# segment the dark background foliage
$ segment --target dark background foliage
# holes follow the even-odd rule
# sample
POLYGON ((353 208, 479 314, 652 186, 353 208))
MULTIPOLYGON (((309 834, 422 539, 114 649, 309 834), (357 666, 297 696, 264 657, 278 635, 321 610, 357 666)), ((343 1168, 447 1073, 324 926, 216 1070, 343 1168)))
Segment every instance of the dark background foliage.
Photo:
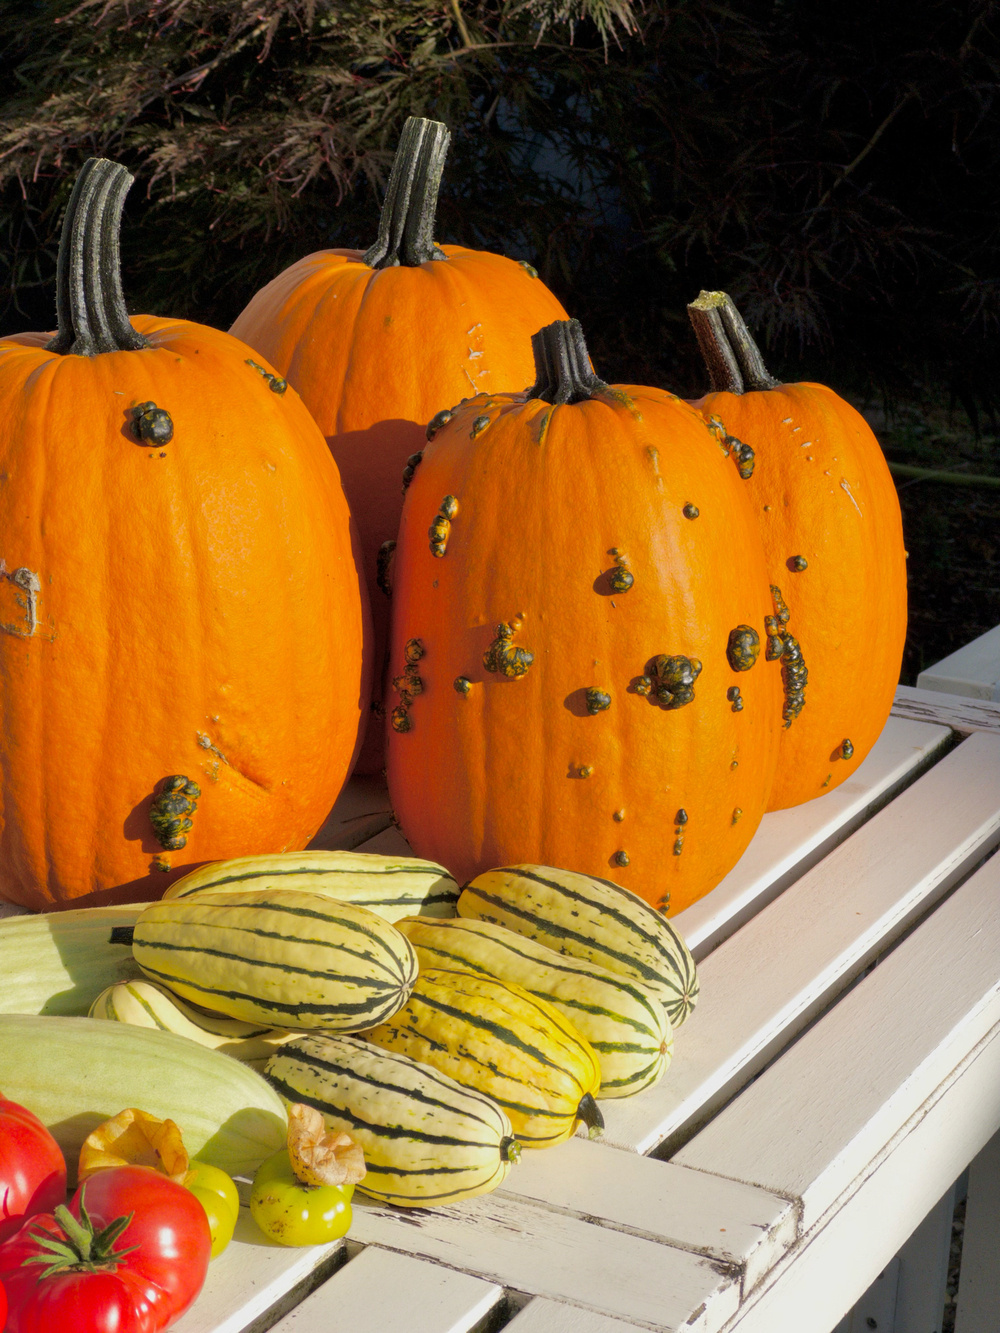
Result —
MULTIPOLYGON (((7 0, 0 8, 0 330, 51 326, 58 223, 77 167, 94 153, 122 160, 139 178, 126 208, 125 278, 131 309, 190 316, 226 328, 255 289, 300 255, 330 245, 365 247, 373 240, 378 203, 404 117, 416 113, 447 121, 454 135, 438 216, 437 238, 500 251, 532 262, 586 328, 597 369, 609 380, 661 383, 689 396, 705 389, 684 307, 703 288, 725 288, 736 298, 779 377, 827 381, 872 413, 891 461, 970 474, 1000 474, 994 437, 1000 343, 1000 48, 995 0, 840 0, 731 0, 257 0, 7 0)), ((1000 620, 997 487, 948 485, 909 475, 899 477, 911 562, 912 625, 906 676, 1000 620)))

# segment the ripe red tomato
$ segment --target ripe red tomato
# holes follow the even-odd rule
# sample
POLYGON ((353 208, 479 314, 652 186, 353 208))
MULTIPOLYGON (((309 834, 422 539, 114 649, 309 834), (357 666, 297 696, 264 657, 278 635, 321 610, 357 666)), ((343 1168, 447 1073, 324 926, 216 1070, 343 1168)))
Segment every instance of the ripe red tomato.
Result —
POLYGON ((189 1308, 203 1285, 210 1257, 211 1237, 204 1207, 192 1193, 150 1167, 124 1166, 100 1170, 78 1187, 69 1205, 28 1220, 15 1236, 0 1245, 0 1278, 6 1289, 9 1307, 5 1333, 52 1333, 56 1330, 84 1330, 88 1333, 157 1333, 189 1308))
POLYGON ((59 1145, 42 1122, 29 1110, 19 1104, 0 1098, 0 1242, 16 1231, 27 1216, 52 1210, 66 1199, 66 1166, 59 1145))

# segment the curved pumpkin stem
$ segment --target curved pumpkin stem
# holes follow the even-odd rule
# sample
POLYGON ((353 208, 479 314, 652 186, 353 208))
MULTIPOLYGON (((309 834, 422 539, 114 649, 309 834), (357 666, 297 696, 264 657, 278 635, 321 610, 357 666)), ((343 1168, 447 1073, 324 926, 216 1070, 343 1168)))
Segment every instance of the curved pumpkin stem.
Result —
POLYGON ((132 326, 125 307, 120 278, 119 230, 124 199, 135 178, 122 166, 105 158, 90 158, 78 175, 65 213, 58 254, 56 294, 58 331, 47 347, 56 353, 92 356, 105 352, 135 350, 149 346, 147 340, 132 326))
POLYGON ((443 123, 410 116, 404 126, 393 164, 385 200, 381 211, 377 241, 364 255, 364 264, 379 269, 400 265, 414 267, 433 259, 443 260, 447 257, 432 240, 441 178, 450 140, 450 132, 443 123))
POLYGON ((710 378, 712 391, 740 394, 749 391, 776 388, 780 383, 767 370, 760 351, 735 305, 726 293, 702 291, 697 299, 687 307, 710 378))
POLYGON ((606 391, 609 386, 593 372, 581 325, 577 320, 555 321, 532 336, 532 347, 535 359, 536 382, 527 392, 529 397, 542 399, 553 405, 576 403, 591 397, 594 393, 606 391))

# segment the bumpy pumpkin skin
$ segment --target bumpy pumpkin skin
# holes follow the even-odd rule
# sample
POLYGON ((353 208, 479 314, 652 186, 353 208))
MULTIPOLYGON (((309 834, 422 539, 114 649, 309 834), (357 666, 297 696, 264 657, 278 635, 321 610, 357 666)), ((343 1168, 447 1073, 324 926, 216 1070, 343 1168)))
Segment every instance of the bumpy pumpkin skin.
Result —
POLYGON ((132 321, 152 346, 91 356, 54 354, 33 334, 0 342, 0 834, 0 895, 35 909, 155 898, 177 877, 205 860, 303 847, 325 818, 349 771, 368 694, 361 651, 368 609, 354 561, 348 505, 324 440, 295 392, 274 393, 250 350, 226 334, 189 323, 139 316, 132 321), (153 800, 171 775, 184 775, 200 788, 184 848, 171 851, 159 844, 149 819, 153 800), (170 412, 175 432, 169 442, 156 448, 138 440, 130 409, 149 400, 170 412))
MULTIPOLYGON (((382 543, 397 536, 403 501, 402 474, 408 457, 424 448, 426 424, 441 410, 480 392, 519 391, 535 377, 529 337, 545 324, 568 317, 560 303, 539 278, 518 262, 490 253, 445 244, 438 249, 447 258, 377 269, 367 266, 362 251, 329 249, 298 260, 255 295, 230 331, 256 349, 297 389, 325 436, 336 462, 361 539, 362 565, 373 612, 376 672, 385 658, 389 616, 388 598, 377 588, 377 556, 382 543)), ((376 722, 358 761, 358 771, 376 772, 383 766, 383 728, 376 722)))
POLYGON ((786 630, 798 640, 808 675, 802 710, 781 733, 779 764, 767 809, 792 807, 837 787, 856 770, 882 732, 898 682, 906 629, 906 564, 897 493, 878 442, 860 413, 822 384, 798 383, 742 393, 711 393, 697 404, 706 418, 718 417, 729 433, 755 450, 754 469, 744 484, 763 537, 770 583, 779 588, 789 612, 786 630))
POLYGON ((735 671, 726 657, 730 632, 740 624, 753 626, 761 640, 770 604, 760 541, 735 468, 694 411, 663 390, 606 386, 587 400, 555 407, 526 395, 480 396, 460 407, 427 447, 404 502, 394 577, 388 777, 394 810, 415 853, 440 858, 461 882, 492 866, 531 861, 612 879, 673 914, 712 888, 739 858, 761 819, 775 768, 781 685, 778 670, 761 657, 749 671, 735 671), (702 664, 690 702, 668 709, 657 704, 649 670, 657 655, 696 657, 702 664), (428 529, 449 511, 444 555, 432 555, 428 529), (523 675, 503 675, 517 669, 517 649, 534 654, 523 675), (734 687, 741 692, 741 710, 726 695, 734 687))

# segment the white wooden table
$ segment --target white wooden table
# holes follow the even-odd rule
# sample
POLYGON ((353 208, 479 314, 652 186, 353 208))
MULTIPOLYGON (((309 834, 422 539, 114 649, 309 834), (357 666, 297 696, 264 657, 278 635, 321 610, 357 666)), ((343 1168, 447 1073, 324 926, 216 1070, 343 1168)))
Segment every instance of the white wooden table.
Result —
MULTIPOLYGON (((677 1037, 674 1063, 659 1087, 603 1107, 607 1128, 602 1142, 575 1139, 548 1151, 526 1152, 500 1192, 451 1207, 404 1211, 357 1199, 349 1240, 302 1251, 269 1245, 246 1216, 176 1333, 340 1333, 446 1333, 502 1327, 513 1333, 621 1333, 630 1328, 710 1333, 829 1333, 871 1284, 921 1220, 1000 1128, 1000 856, 989 859, 1000 841, 1000 704, 901 687, 885 733, 854 777, 834 792, 794 810, 768 815, 738 866, 711 894, 675 919, 699 958, 702 1000, 677 1037)), ((378 782, 353 783, 317 841, 379 851, 404 849, 378 782)))

